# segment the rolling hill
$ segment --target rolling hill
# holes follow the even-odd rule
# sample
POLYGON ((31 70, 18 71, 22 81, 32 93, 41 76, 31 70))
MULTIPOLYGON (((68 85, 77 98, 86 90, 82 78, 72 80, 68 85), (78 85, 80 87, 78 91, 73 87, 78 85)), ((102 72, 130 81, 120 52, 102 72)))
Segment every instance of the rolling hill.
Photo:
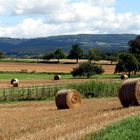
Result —
POLYGON ((84 51, 86 51, 90 48, 97 48, 101 50, 106 52, 121 51, 128 49, 128 41, 129 41, 135 38, 137 36, 134 34, 80 34, 76 35, 66 35, 54 36, 39 38, 24 39, 12 38, 1 37, 0 40, 0 51, 4 51, 7 55, 14 55, 18 56, 29 55, 34 55, 43 54, 48 52, 52 52, 56 50, 56 48, 60 48, 63 49, 64 52, 68 52, 71 48, 72 45, 76 43, 79 43, 81 47, 84 51))

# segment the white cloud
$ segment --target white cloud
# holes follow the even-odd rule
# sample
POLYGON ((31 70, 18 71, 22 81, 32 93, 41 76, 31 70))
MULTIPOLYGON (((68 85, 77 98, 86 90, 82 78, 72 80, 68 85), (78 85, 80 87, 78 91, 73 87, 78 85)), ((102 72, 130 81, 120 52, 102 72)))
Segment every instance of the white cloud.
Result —
POLYGON ((8 1, 4 0, 0 0, 0 15, 3 15, 8 9, 12 7, 12 4, 11 6, 9 2, 12 2, 12 0, 6 0, 8 1))
POLYGON ((64 0, 59 0, 59 3, 58 0, 40 0, 42 1, 36 0, 16 0, 16 2, 15 6, 13 10, 14 13, 18 15, 27 14, 50 14, 54 13, 60 9, 63 8, 64 2, 65 4, 64 0))
POLYGON ((42 1, 36 0, 0 0, 0 15, 7 13, 5 12, 11 13, 14 18, 21 16, 21 17, 25 16, 25 18, 14 25, 2 25, 2 20, 0 23, 0 36, 21 37, 35 37, 55 35, 64 34, 88 33, 140 33, 140 14, 130 13, 132 12, 122 13, 116 13, 115 8, 115 0, 58 0, 40 0, 42 1))

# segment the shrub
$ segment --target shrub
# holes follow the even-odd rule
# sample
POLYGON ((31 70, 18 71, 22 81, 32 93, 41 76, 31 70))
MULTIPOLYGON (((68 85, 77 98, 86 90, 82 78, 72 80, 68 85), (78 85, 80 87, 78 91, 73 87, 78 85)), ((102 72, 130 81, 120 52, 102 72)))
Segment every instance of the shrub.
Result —
POLYGON ((81 63, 79 66, 79 67, 72 69, 74 70, 70 73, 74 76, 72 77, 81 76, 79 77, 83 76, 86 76, 88 78, 91 76, 95 74, 102 74, 104 71, 104 69, 100 66, 98 64, 94 64, 90 62, 83 62, 85 63, 81 63))

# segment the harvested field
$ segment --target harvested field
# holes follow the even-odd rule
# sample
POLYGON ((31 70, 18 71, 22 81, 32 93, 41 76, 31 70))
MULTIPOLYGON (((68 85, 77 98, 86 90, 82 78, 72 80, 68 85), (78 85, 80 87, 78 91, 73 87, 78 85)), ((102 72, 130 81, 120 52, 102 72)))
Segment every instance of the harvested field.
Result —
MULTIPOLYGON (((0 71, 18 71, 18 72, 22 71, 33 72, 33 71, 38 72, 69 72, 73 70, 73 68, 77 67, 79 65, 77 64, 51 64, 35 63, 25 63, 9 62, 0 62, 0 71)), ((103 65, 103 67, 105 70, 105 74, 112 74, 114 73, 115 65, 103 65)))
POLYGON ((0 71, 24 71, 22 70, 26 71, 25 70, 28 72, 36 71, 37 72, 70 72, 73 68, 77 66, 77 64, 52 64, 36 63, 25 63, 9 62, 0 62, 0 71))
POLYGON ((54 101, 48 102, 23 102, 12 104, 0 104, 0 139, 9 140, 36 140, 65 140, 63 139, 72 140, 70 139, 76 140, 80 139, 84 135, 91 132, 101 129, 107 125, 111 122, 136 113, 140 112, 140 107, 134 107, 123 109, 118 99, 118 98, 103 98, 101 99, 95 99, 83 100, 82 104, 79 108, 75 109, 65 110, 57 110, 56 106, 54 101))

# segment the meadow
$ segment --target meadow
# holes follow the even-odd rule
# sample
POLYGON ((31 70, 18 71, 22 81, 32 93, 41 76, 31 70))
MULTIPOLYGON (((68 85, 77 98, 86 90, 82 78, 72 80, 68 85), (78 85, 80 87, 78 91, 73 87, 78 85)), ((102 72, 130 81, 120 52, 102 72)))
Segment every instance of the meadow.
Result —
POLYGON ((6 80, 10 79, 9 80, 13 78, 14 77, 20 80, 41 80, 39 79, 44 80, 49 80, 53 79, 54 76, 58 74, 62 74, 61 75, 63 79, 68 79, 72 78, 72 75, 69 73, 49 73, 41 72, 43 73, 39 72, 41 73, 32 72, 28 73, 29 72, 0 72, 0 80, 6 80))

